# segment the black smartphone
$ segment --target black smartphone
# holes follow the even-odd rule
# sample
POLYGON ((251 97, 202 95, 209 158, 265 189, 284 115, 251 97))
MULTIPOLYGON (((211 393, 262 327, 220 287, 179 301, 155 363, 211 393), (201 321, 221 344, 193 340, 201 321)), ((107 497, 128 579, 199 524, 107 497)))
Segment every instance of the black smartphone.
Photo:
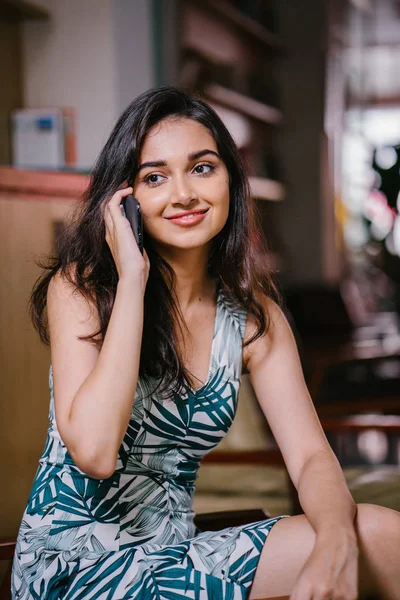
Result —
POLYGON ((120 206, 124 215, 129 221, 137 243, 140 251, 143 255, 143 227, 142 216, 139 202, 136 199, 132 194, 127 195, 129 196, 124 197, 120 206))

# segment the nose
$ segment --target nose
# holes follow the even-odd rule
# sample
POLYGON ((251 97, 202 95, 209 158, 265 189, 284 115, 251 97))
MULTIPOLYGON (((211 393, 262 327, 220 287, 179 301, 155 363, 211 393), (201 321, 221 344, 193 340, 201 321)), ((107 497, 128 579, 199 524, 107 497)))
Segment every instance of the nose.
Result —
POLYGON ((189 205, 193 200, 197 199, 197 194, 190 181, 182 174, 175 178, 173 195, 172 202, 174 204, 179 204, 185 206, 189 205))

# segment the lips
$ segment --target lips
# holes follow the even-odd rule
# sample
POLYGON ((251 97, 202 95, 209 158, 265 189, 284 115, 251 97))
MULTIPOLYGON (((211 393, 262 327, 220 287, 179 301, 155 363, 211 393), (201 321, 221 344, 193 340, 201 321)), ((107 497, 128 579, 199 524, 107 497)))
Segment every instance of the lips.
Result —
POLYGON ((209 212, 209 208, 205 209, 182 212, 178 214, 168 218, 168 219, 174 226, 185 227, 191 227, 201 222, 205 219, 208 212, 209 212))
POLYGON ((180 219, 191 216, 192 215, 197 215, 204 214, 210 209, 206 208, 208 209, 190 211, 182 212, 176 215, 170 216, 172 217, 167 217, 168 220, 180 219))

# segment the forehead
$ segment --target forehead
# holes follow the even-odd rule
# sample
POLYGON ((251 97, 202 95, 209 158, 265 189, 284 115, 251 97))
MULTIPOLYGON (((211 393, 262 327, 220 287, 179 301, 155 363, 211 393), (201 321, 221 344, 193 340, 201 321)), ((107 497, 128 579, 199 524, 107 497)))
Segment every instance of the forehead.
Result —
POLYGON ((162 159, 167 160, 176 156, 184 156, 186 159, 188 154, 205 149, 210 149, 217 152, 217 146, 213 137, 207 128, 198 122, 191 119, 185 118, 175 119, 171 118, 164 120, 152 127, 146 136, 142 148, 140 157, 141 161, 152 159, 162 159))

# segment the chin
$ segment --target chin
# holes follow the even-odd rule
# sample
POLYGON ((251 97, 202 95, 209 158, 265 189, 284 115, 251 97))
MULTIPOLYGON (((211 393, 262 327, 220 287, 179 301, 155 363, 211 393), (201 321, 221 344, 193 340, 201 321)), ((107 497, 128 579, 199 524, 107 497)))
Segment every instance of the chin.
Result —
POLYGON ((173 237, 170 236, 161 238, 153 238, 155 247, 159 246, 166 248, 185 250, 189 250, 208 246, 219 232, 204 232, 203 233, 197 232, 193 232, 189 235, 177 235, 173 237))
POLYGON ((226 215, 226 219, 218 219, 218 223, 209 224, 205 227, 199 226, 188 229, 177 230, 174 234, 170 231, 162 229, 154 232, 148 231, 148 235, 153 241, 154 245, 167 248, 174 248, 183 250, 187 250, 204 247, 208 246, 217 235, 221 232, 225 225, 228 215, 226 215))

